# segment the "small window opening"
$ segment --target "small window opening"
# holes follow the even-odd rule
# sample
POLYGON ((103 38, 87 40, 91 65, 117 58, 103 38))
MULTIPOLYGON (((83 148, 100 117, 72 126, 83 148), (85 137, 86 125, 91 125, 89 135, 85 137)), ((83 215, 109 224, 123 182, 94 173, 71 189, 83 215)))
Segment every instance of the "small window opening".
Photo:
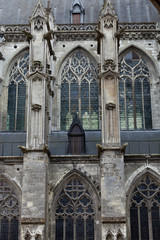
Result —
POLYGON ((68 138, 69 142, 68 149, 68 154, 72 154, 76 155, 85 154, 85 133, 82 127, 82 125, 79 119, 77 113, 75 117, 76 118, 74 118, 68 133, 68 138))
POLYGON ((71 19, 71 23, 74 24, 79 24, 84 22, 84 18, 85 12, 84 8, 80 0, 74 0, 72 3, 70 10, 71 19))

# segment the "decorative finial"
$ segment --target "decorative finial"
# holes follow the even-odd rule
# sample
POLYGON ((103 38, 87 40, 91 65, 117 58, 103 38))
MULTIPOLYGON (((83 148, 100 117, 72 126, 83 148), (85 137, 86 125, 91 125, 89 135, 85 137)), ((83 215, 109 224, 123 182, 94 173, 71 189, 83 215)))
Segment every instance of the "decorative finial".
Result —
POLYGON ((103 17, 108 15, 113 16, 115 16, 116 15, 110 0, 105 0, 104 3, 103 9, 101 10, 100 17, 103 17))
POLYGON ((47 7, 46 9, 47 13, 51 12, 50 1, 51 0, 48 0, 47 7))
POLYGON ((50 9, 50 0, 48 0, 47 8, 50 9))

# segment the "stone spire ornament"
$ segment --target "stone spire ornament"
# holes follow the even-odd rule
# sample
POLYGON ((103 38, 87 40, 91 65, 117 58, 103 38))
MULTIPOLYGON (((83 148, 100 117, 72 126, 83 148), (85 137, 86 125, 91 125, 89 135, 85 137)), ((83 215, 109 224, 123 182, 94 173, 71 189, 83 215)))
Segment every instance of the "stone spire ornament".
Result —
POLYGON ((100 19, 108 15, 111 16, 116 16, 115 10, 114 9, 110 1, 111 0, 105 0, 104 6, 103 7, 100 13, 100 19))
POLYGON ((41 0, 38 0, 38 2, 31 17, 31 20, 33 20, 33 19, 38 17, 45 18, 46 18, 46 13, 44 8, 43 8, 41 0))

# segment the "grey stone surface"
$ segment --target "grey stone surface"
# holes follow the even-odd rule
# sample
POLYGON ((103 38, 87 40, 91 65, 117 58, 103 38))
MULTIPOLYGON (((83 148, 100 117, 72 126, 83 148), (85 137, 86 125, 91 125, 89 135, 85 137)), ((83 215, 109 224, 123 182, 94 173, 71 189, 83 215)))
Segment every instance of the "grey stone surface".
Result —
MULTIPOLYGON (((116 13, 118 16, 120 22, 153 22, 158 21, 158 13, 157 11, 149 0, 111 0, 115 9, 116 13)), ((14 0, 10 1, 0 0, 0 24, 27 24, 30 16, 32 15, 32 12, 38 1, 39 0, 14 0)), ((60 0, 50 0, 51 4, 52 12, 54 13, 57 24, 70 23, 70 8, 73 0, 66 0, 68 1, 60 0)), ((98 20, 100 11, 103 5, 103 0, 93 0, 91 1, 81 0, 85 10, 85 15, 84 19, 85 23, 96 23, 98 20)), ((47 0, 42 0, 42 2, 45 7, 47 6, 47 0)))

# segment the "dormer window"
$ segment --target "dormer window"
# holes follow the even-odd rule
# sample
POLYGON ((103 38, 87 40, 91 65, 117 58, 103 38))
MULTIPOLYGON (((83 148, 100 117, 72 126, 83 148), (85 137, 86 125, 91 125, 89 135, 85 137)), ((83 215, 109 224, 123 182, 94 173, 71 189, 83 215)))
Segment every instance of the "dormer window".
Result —
POLYGON ((79 24, 84 22, 84 15, 85 13, 84 8, 80 0, 74 0, 72 3, 70 10, 71 18, 71 23, 74 24, 79 24))

